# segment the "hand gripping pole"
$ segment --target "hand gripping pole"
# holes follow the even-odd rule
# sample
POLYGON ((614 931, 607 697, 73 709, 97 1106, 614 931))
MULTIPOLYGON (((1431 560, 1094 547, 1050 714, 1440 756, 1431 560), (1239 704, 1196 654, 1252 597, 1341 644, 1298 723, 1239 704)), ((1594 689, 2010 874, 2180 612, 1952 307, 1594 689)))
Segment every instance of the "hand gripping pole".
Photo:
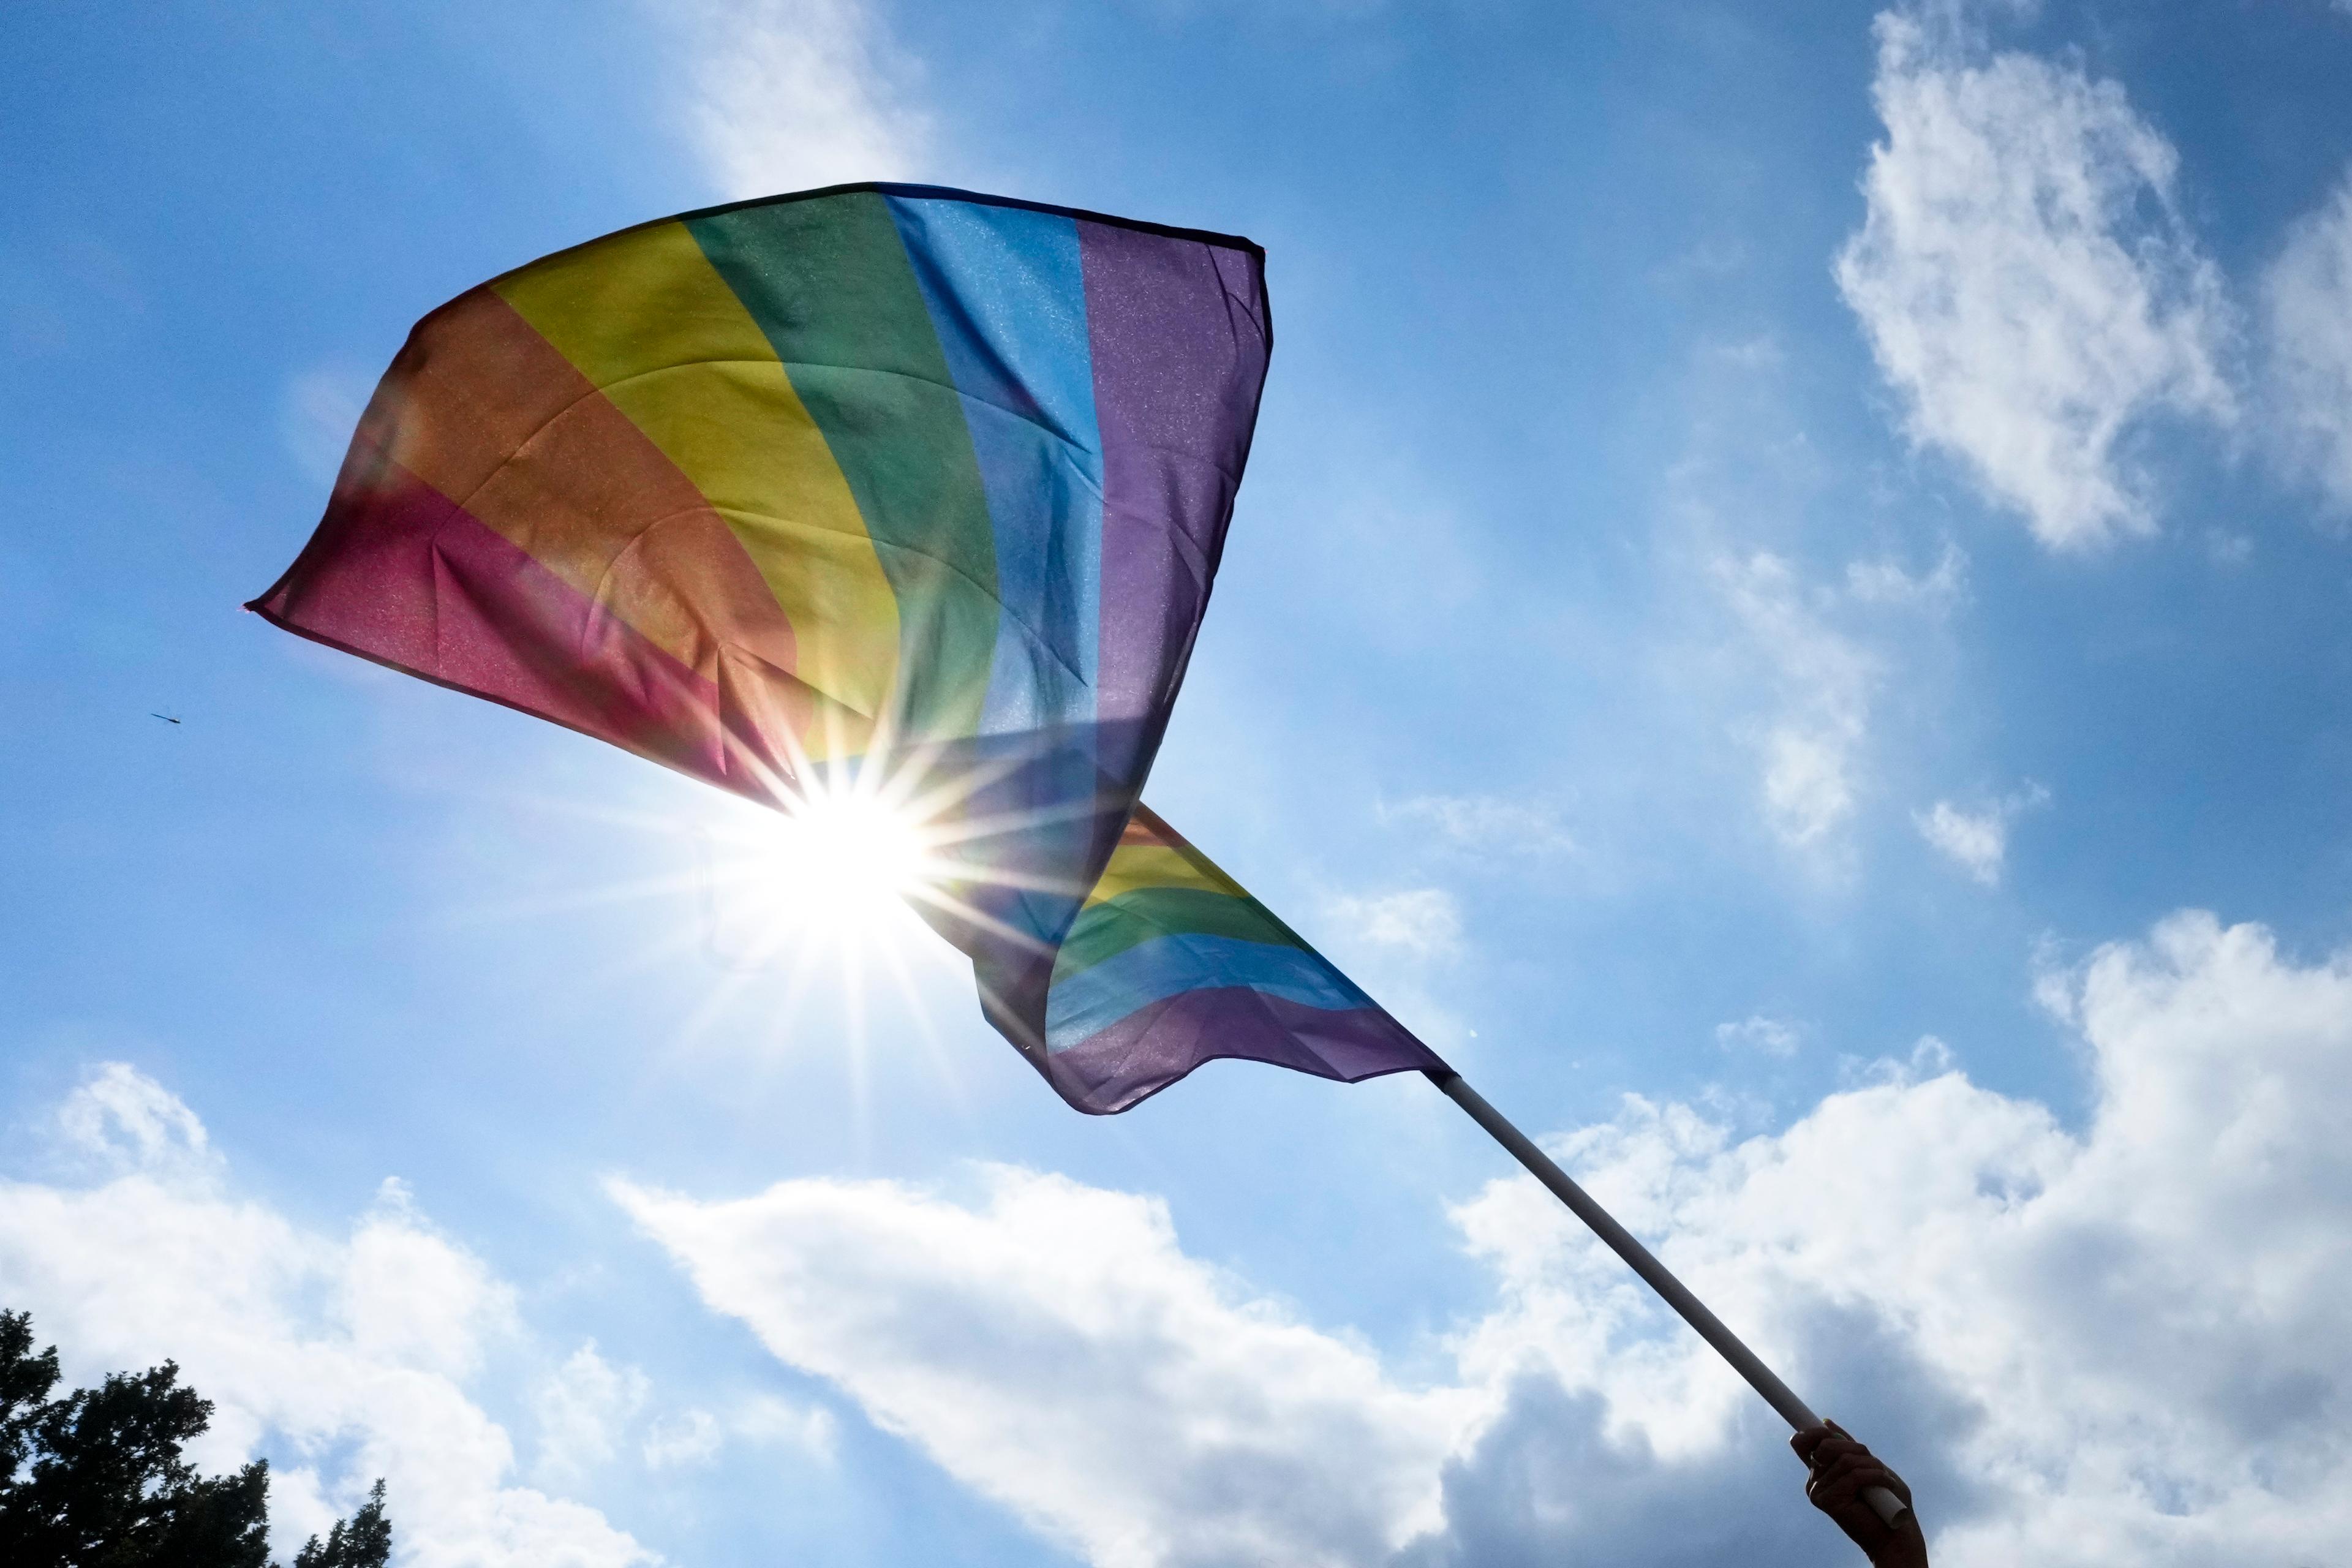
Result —
MULTIPOLYGON (((1711 1346, 1797 1431, 1822 1425, 1819 1417, 1769 1367, 1636 1238, 1455 1072, 1429 1069, 1425 1075, 1580 1218, 1711 1346)), ((1908 1510, 1885 1488, 1869 1487, 1861 1496, 1891 1529, 1908 1510)))

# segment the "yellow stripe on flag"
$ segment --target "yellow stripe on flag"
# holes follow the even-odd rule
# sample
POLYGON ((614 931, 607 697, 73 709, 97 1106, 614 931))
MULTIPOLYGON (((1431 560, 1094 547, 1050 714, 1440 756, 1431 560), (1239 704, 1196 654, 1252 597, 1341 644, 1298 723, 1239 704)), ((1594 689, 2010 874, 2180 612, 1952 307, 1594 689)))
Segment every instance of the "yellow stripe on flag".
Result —
POLYGON ((1089 907, 1129 892, 1156 888, 1182 888, 1241 898, 1248 897, 1242 888, 1202 856, 1168 847, 1152 845, 1123 845, 1115 850, 1104 872, 1085 900, 1089 907))
MULTIPOLYGON (((627 232, 551 258, 497 280, 495 289, 632 420, 698 489, 742 543, 793 627, 798 679, 864 719, 882 712, 897 679, 899 630, 897 603, 847 483, 766 337, 680 223, 627 232)), ((823 733, 841 727, 820 720, 804 742, 816 757, 862 750, 867 734, 823 733)))

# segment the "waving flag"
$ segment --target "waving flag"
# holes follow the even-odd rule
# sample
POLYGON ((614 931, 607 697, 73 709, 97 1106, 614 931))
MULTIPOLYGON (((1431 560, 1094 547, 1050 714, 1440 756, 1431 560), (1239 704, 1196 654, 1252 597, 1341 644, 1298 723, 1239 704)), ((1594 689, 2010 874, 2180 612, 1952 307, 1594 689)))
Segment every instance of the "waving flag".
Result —
POLYGON ((784 806, 829 773, 886 767, 901 798, 950 803, 952 872, 922 903, 925 918, 971 956, 989 1017, 1082 1110, 1119 1110, 1210 1055, 1242 1054, 1346 1077, 1434 1061, 1284 929, 1147 814, 1129 824, 1200 625, 1246 458, 1272 338, 1259 249, 1249 241, 927 187, 862 184, 722 207, 622 231, 493 279, 424 318, 393 364, 363 418, 320 529, 284 577, 249 607, 295 633, 564 724, 759 801, 784 806), (1304 1031, 1295 1050, 1271 1041, 1272 1019, 1304 1031))
MULTIPOLYGON (((316 535, 277 584, 248 606, 295 633, 559 722, 785 810, 840 770, 882 770, 898 799, 951 822, 952 865, 922 912, 971 958, 986 1015, 1075 1108, 1121 1111, 1213 1058, 1248 1058, 1342 1080, 1422 1068, 1613 1247, 1797 1427, 1819 1425, 1811 1412, 1643 1247, 1433 1053, 1139 800, 1199 627, 1247 453, 1271 341, 1260 250, 1247 241, 925 187, 865 184, 738 205, 635 227, 533 263, 464 294, 419 322, 369 405, 316 535)), ((1890 1524, 1904 1505, 1876 1488, 1864 1495, 1890 1524)))
POLYGON ((1068 1100, 1089 1111, 1122 1110, 1213 1058, 1245 1058, 1348 1081, 1408 1068, 1444 1069, 1445 1065, 1312 948, 1152 812, 1139 802, 1101 877, 1059 948, 1046 1006, 1046 1073, 1068 1100))

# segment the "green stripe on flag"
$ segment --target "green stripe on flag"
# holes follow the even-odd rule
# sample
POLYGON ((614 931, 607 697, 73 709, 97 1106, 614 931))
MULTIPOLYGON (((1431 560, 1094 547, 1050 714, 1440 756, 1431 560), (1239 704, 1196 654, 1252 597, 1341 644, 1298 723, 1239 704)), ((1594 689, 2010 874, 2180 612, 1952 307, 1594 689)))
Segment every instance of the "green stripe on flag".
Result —
POLYGON ((1198 934, 1225 937, 1309 951, 1306 943, 1255 900, 1194 889, 1159 888, 1136 890, 1086 908, 1065 942, 1055 963, 1054 979, 1057 983, 1143 942, 1163 935, 1198 934))
POLYGON ((859 193, 742 209, 693 219, 688 226, 698 244, 767 336, 851 489, 898 601, 906 721, 915 736, 958 737, 976 731, 1001 620, 992 532, 981 476, 960 398, 898 233, 881 195, 859 193))

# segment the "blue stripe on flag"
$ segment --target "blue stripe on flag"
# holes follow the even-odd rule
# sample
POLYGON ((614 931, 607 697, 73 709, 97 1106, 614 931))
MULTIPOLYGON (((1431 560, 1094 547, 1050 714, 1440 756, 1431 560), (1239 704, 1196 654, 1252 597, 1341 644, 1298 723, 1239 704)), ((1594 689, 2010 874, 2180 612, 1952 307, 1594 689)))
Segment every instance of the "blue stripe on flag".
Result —
POLYGON ((1373 1006, 1370 998, 1318 954, 1304 949, 1220 936, 1177 934, 1152 939, 1095 964, 1052 986, 1046 1005, 1048 1049, 1066 1048, 1152 1003, 1192 990, 1243 986, 1311 1006, 1337 1010, 1373 1006))
POLYGON ((1097 657, 1103 471, 1078 237, 1066 216, 983 204, 892 196, 887 200, 965 410, 991 513, 1003 616, 982 722, 986 733, 1006 733, 1092 720, 1097 657))

